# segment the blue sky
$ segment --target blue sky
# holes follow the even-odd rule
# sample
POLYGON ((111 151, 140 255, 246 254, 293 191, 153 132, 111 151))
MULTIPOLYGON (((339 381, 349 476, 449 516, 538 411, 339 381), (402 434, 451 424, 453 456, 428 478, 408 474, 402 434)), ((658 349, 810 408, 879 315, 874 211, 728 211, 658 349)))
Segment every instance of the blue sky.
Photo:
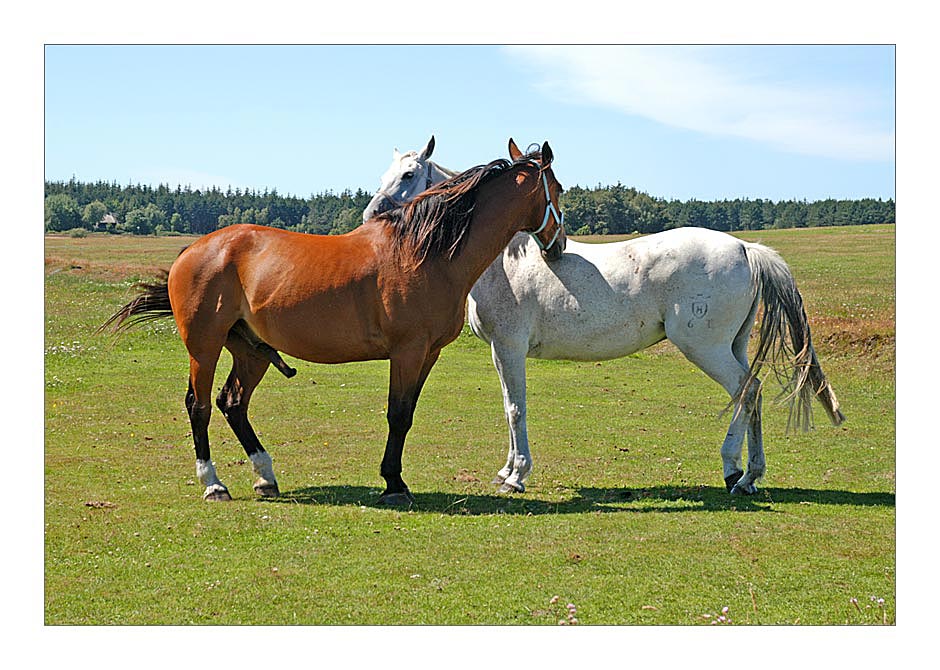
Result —
POLYGON ((895 198, 895 50, 893 46, 565 46, 441 46, 46 46, 44 56, 44 153, 46 178, 202 186, 267 188, 304 197, 327 190, 375 189, 395 150, 418 149, 435 134, 435 160, 447 167, 460 170, 505 155, 510 135, 522 146, 548 139, 556 155, 555 172, 565 186, 624 183, 657 197, 706 200, 741 197, 781 199, 895 198))

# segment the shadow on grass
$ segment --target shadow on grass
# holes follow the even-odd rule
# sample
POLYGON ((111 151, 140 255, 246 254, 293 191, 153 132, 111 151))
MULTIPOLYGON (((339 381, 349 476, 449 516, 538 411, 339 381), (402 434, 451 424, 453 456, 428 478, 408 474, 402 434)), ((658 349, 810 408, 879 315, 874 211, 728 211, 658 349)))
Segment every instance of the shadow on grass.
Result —
MULTIPOLYGON (((413 493, 415 500, 413 511, 455 515, 471 515, 511 514, 522 515, 598 513, 658 513, 735 511, 748 512, 775 512, 774 504, 796 504, 895 507, 895 494, 878 492, 862 493, 837 490, 820 490, 796 488, 770 488, 761 490, 754 496, 730 496, 723 487, 688 487, 661 486, 645 488, 580 488, 576 490, 560 490, 556 499, 541 498, 532 493, 505 496, 497 494, 413 493)), ((379 507, 377 503, 381 489, 360 486, 322 486, 302 488, 282 493, 278 499, 264 499, 264 503, 379 507)))

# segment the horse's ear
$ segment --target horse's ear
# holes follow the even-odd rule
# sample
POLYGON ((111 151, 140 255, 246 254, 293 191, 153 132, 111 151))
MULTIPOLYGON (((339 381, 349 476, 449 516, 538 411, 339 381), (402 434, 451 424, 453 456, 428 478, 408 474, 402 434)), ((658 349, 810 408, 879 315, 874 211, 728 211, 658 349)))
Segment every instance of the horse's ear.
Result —
POLYGON ((431 155, 434 149, 435 145, 435 139, 433 134, 425 147, 420 153, 419 160, 427 160, 431 155))
POLYGON ((512 138, 509 138, 508 147, 510 156, 513 161, 516 161, 523 157, 523 154, 517 146, 512 138))
POLYGON ((401 157, 401 155, 398 149, 396 147, 393 152, 393 160, 395 161, 399 161, 401 157))
POLYGON ((547 168, 551 164, 553 160, 553 153, 547 141, 546 140, 543 144, 541 151, 541 164, 543 168, 547 168))

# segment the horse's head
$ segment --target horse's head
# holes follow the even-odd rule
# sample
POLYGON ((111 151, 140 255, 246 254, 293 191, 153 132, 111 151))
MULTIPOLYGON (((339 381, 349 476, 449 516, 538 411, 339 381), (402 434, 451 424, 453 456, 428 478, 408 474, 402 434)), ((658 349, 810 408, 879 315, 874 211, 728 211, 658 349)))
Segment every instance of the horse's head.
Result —
POLYGON ((420 152, 410 151, 402 154, 395 148, 392 163, 381 178, 380 186, 362 214, 364 222, 391 209, 402 206, 420 193, 451 175, 429 160, 435 145, 434 135, 420 152))
POLYGON ((545 261, 554 261, 561 257, 566 247, 566 236, 564 228, 564 216, 558 204, 563 189, 552 172, 553 153, 547 141, 542 146, 540 151, 534 151, 524 154, 517 146, 512 138, 509 138, 509 152, 513 162, 530 161, 539 166, 539 187, 543 195, 544 215, 541 220, 541 225, 530 233, 540 248, 545 261))

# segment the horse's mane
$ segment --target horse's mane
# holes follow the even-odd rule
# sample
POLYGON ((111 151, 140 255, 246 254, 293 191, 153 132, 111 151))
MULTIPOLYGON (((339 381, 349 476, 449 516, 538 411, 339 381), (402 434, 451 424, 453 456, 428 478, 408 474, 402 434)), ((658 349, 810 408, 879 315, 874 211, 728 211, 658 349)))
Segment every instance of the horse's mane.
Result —
MULTIPOLYGON (((412 257, 416 267, 428 259, 445 257, 449 260, 459 254, 470 226, 477 193, 480 186, 508 170, 516 164, 506 159, 497 159, 485 165, 480 165, 461 172, 421 193, 407 204, 379 215, 390 227, 398 241, 400 250, 412 257)), ((518 162, 540 159, 538 152, 526 156, 518 162)))

